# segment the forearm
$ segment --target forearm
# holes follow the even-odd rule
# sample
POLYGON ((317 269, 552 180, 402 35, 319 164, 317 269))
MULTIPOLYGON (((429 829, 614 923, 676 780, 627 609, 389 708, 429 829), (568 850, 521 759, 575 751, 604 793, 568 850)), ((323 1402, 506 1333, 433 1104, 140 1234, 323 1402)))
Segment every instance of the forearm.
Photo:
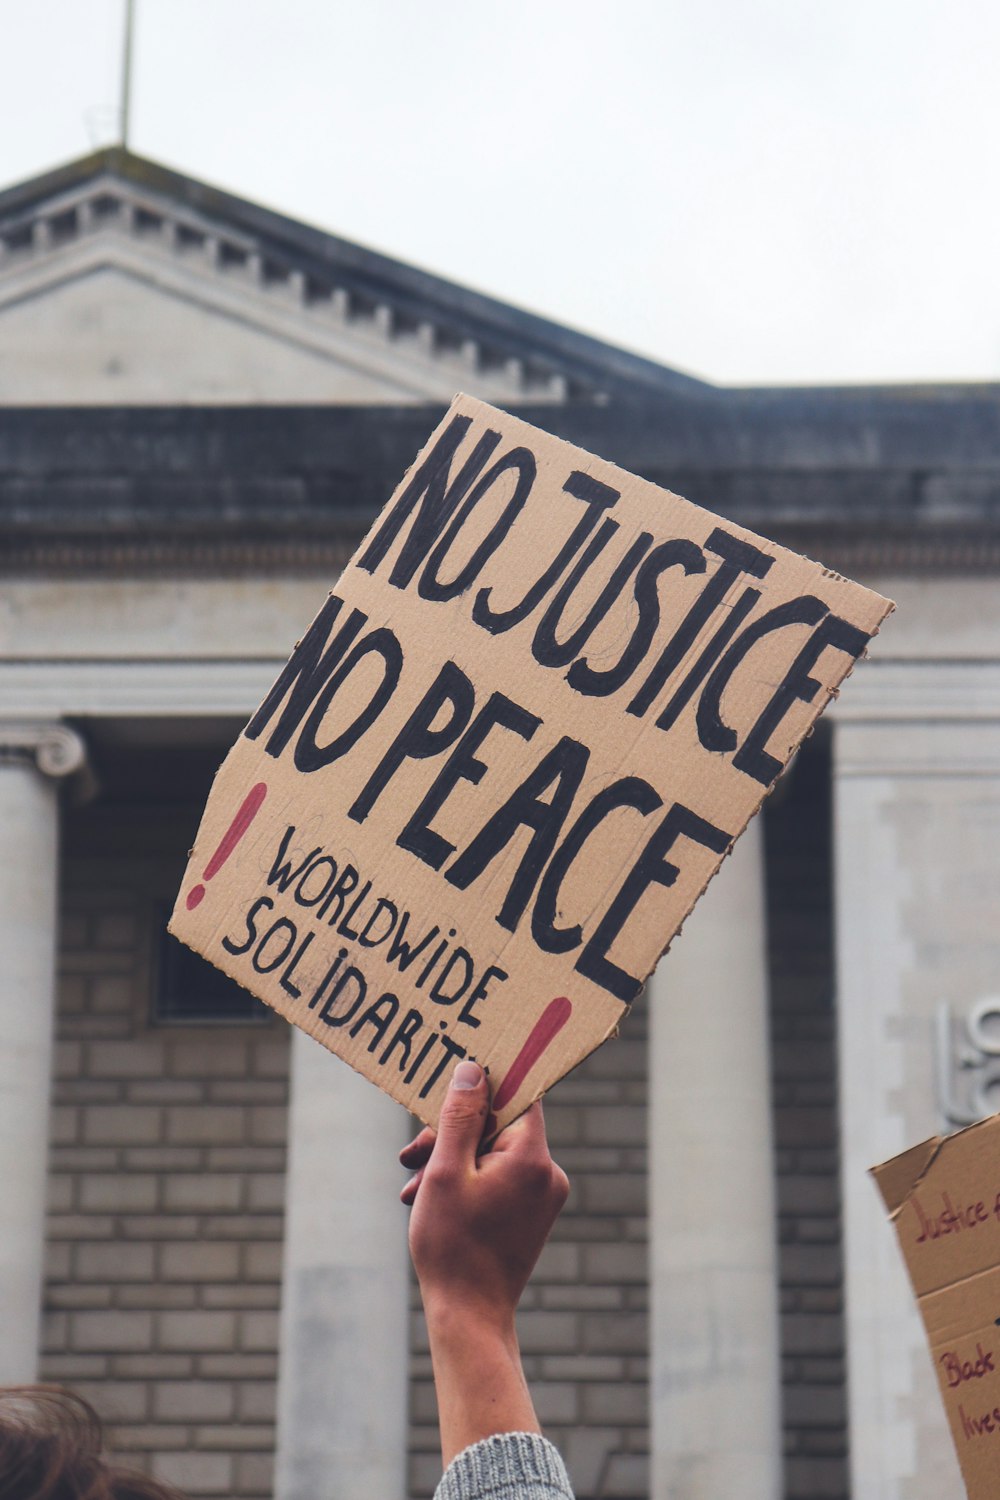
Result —
POLYGON ((443 1462, 446 1467, 457 1454, 478 1441, 500 1433, 519 1432, 537 1433, 541 1430, 523 1373, 513 1320, 498 1322, 445 1305, 425 1304, 439 1413, 443 1462))

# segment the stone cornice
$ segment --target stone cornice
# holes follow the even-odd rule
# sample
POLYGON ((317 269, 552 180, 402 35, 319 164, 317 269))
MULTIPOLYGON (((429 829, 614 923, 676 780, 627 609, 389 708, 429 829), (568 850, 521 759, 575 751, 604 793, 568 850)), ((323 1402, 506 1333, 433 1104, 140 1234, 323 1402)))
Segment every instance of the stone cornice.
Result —
POLYGON ((901 777, 965 780, 1000 778, 1000 663, 993 661, 928 661, 870 660, 855 669, 830 712, 834 725, 834 777, 892 781, 901 777))
MULTIPOLYGON (((0 661, 0 745, 5 725, 27 725, 32 735, 59 716, 78 717, 121 714, 247 717, 258 705, 284 664, 284 655, 252 658, 174 658, 149 655, 135 658, 75 659, 68 657, 0 661)), ((841 729, 859 726, 896 727, 937 725, 950 732, 967 724, 1000 724, 1000 663, 989 660, 871 660, 858 664, 827 713, 841 729)))
MULTIPOLYGON (((441 405, 353 407, 0 408, 0 572, 131 574, 333 573, 341 568, 443 414, 441 405)), ((851 575, 880 571, 995 575, 1000 565, 1000 396, 979 391, 966 398, 842 395, 824 402, 804 394, 728 393, 702 405, 568 404, 518 409, 528 419, 740 524, 851 575)))
POLYGON ((352 556, 358 536, 353 533, 346 538, 328 534, 256 539, 221 535, 193 538, 159 535, 37 534, 0 537, 0 577, 198 577, 289 576, 318 576, 332 583, 352 556))
POLYGON ((5 723, 13 732, 20 725, 25 743, 32 744, 31 734, 47 716, 133 716, 221 718, 247 719, 265 695, 280 670, 284 660, 239 660, 223 659, 179 660, 145 658, 137 659, 0 661, 0 745, 2 749, 5 723))
POLYGON ((829 710, 836 723, 945 724, 1000 723, 1000 662, 989 660, 882 660, 875 658, 860 663, 843 685, 841 695, 829 710))
MULTIPOLYGON (((304 531, 290 536, 253 538, 222 534, 189 537, 150 533, 87 533, 38 531, 0 536, 0 576, 102 577, 243 576, 249 573, 265 576, 312 575, 333 580, 350 559, 363 530, 353 526, 346 535, 304 531)), ((1000 536, 990 532, 914 532, 907 536, 850 533, 821 527, 788 529, 768 524, 765 516, 754 527, 780 544, 821 561, 826 566, 850 576, 887 572, 929 576, 993 576, 1000 573, 1000 536)))

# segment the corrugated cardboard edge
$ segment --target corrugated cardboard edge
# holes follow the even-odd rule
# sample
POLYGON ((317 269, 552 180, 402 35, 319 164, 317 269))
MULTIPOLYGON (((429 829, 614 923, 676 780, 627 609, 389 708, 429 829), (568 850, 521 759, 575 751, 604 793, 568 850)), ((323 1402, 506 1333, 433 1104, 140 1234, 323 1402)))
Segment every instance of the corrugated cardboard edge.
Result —
MULTIPOLYGON (((781 779, 790 769, 802 745, 815 731, 817 725, 831 703, 839 698, 841 691, 860 661, 867 660, 868 650, 851 663, 838 684, 830 689, 825 702, 792 746, 786 759, 774 781, 762 790, 761 796, 744 823, 735 833, 725 853, 692 900, 674 933, 661 950, 647 977, 647 983, 658 964, 682 934, 687 919, 731 854, 736 843, 757 816, 781 779)), ((895 601, 883 597, 886 607, 871 635, 871 640, 875 639, 885 622, 897 607, 895 601)), ((852 582, 817 563, 826 577, 846 582, 852 582)), ((751 537, 756 534, 744 530, 744 534, 751 537)), ((872 1173, 881 1168, 871 1168, 872 1173)), ((767 542, 766 538, 754 538, 767 542)), ((629 1012, 627 1008, 622 1018, 629 1012)))
POLYGON ((946 1136, 934 1136, 894 1157, 869 1169, 869 1173, 875 1180, 887 1209, 890 1220, 894 1222, 921 1183, 938 1156, 953 1148, 958 1141, 985 1126, 997 1124, 1000 1115, 993 1115, 946 1136))
POLYGON ((895 1220, 924 1177, 944 1145, 947 1138, 935 1136, 868 1170, 874 1179, 884 1201, 890 1220, 895 1220))

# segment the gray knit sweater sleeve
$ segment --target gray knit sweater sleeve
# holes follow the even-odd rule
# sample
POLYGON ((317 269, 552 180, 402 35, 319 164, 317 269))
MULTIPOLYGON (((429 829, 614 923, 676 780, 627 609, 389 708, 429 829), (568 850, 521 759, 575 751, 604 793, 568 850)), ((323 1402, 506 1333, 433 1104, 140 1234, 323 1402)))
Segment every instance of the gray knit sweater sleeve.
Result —
POLYGON ((562 1458, 554 1446, 536 1433, 509 1433, 490 1437, 464 1450, 449 1465, 436 1490, 434 1500, 573 1500, 573 1493, 562 1458))

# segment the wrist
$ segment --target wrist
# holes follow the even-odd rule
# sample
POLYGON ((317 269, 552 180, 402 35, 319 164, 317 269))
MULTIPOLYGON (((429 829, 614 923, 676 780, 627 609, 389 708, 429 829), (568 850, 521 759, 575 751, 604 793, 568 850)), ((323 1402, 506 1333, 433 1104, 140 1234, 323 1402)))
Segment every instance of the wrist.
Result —
POLYGON ((476 1296, 456 1294, 452 1288, 427 1293, 421 1290, 426 1324, 432 1341, 448 1347, 483 1341, 517 1351, 514 1307, 476 1296))
POLYGON ((443 1460, 446 1467, 458 1453, 487 1437, 501 1433, 541 1431, 522 1370, 512 1307, 501 1310, 476 1298, 441 1294, 423 1296, 437 1396, 443 1460))

